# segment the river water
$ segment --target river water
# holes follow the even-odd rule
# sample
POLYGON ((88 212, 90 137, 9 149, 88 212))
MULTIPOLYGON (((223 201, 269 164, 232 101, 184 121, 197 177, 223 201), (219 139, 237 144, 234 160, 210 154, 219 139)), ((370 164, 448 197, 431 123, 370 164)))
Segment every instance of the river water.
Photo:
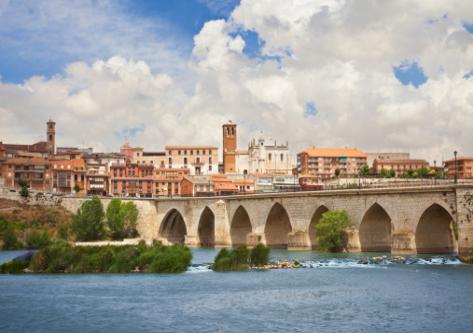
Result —
MULTIPOLYGON (((184 274, 83 274, 79 275, 61 274, 46 274, 0 275, 0 331, 135 332, 155 331, 166 332, 276 332, 280 331, 301 332, 359 332, 385 331, 394 332, 473 332, 473 265, 462 264, 453 256, 410 256, 419 260, 413 264, 400 264, 390 263, 361 265, 356 263, 363 254, 324 254, 314 251, 297 251, 271 250, 271 260, 296 259, 315 268, 283 269, 276 270, 216 273, 206 269, 205 263, 212 262, 219 249, 192 248, 194 256, 192 267, 184 274)), ((20 251, 0 251, 0 264, 24 252, 20 251)))

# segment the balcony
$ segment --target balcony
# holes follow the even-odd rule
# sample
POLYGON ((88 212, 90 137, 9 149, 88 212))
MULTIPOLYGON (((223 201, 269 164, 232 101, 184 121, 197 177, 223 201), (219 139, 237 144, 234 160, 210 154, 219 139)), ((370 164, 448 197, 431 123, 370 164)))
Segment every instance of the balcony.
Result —
POLYGON ((205 163, 200 160, 196 160, 193 162, 191 162, 191 165, 196 166, 203 166, 205 163))

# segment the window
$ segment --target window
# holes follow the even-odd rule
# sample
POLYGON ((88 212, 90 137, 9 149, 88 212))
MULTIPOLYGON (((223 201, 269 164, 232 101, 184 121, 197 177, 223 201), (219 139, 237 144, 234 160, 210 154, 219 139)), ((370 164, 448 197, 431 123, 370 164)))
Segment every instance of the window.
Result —
POLYGON ((172 165, 172 159, 170 156, 169 161, 169 165, 172 165))
POLYGON ((199 155, 199 150, 196 150, 196 154, 199 155))
POLYGON ((273 154, 269 153, 268 158, 269 162, 270 161, 272 160, 272 155, 273 154))
POLYGON ((49 135, 49 141, 53 141, 53 136, 51 135, 49 135))
POLYGON ((213 154, 212 153, 211 149, 210 151, 209 149, 209 155, 213 154))
POLYGON ((137 157, 141 156, 140 155, 140 153, 137 153, 137 157))
POLYGON ((187 155, 187 150, 184 150, 184 155, 187 155))
POLYGON ((184 157, 184 164, 187 165, 188 161, 187 157, 184 157))
POLYGON ((206 153, 206 151, 204 150, 202 152, 204 156, 206 153))
POLYGON ((169 155, 172 155, 172 151, 170 149, 169 151, 169 155))
POLYGON ((190 150, 190 154, 193 155, 193 150, 190 150))
POLYGON ((231 131, 232 137, 234 134, 234 128, 232 128, 231 131))
POLYGON ((135 171, 133 169, 132 174, 134 177, 135 175, 135 171))
POLYGON ((52 129, 52 125, 49 125, 49 129, 52 129))
POLYGON ((212 165, 209 165, 209 171, 212 171, 212 165))
POLYGON ((128 171, 128 176, 131 176, 131 171, 128 171))
POLYGON ((181 150, 178 150, 178 155, 181 155, 181 150))
POLYGON ((284 160, 284 156, 282 153, 280 156, 280 160, 283 161, 284 160))
POLYGON ((228 137, 229 134, 229 128, 226 128, 226 133, 228 137))

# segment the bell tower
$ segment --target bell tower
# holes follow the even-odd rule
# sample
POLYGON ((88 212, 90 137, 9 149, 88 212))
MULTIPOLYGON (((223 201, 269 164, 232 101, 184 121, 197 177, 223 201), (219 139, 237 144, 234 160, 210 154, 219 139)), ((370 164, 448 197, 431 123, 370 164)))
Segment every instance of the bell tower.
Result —
POLYGON ((46 143, 47 145, 48 156, 51 160, 54 157, 55 153, 55 125, 56 123, 50 119, 47 123, 46 143))
POLYGON ((238 126, 230 121, 222 126, 223 130, 223 156, 224 172, 225 174, 230 173, 237 173, 236 166, 236 159, 235 155, 237 147, 237 136, 236 127, 238 126))

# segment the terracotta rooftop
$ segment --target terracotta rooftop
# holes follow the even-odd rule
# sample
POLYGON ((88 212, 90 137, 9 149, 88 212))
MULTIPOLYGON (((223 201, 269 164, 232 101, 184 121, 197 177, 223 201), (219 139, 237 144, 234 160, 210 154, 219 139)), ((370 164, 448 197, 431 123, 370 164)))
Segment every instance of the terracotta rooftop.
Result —
POLYGON ((356 149, 346 148, 335 149, 329 148, 309 148, 297 154, 307 153, 309 156, 316 157, 367 157, 367 154, 363 152, 356 149))
POLYGON ((45 163, 50 164, 51 161, 45 158, 41 157, 38 157, 34 158, 10 158, 5 162, 8 163, 17 163, 36 164, 43 164, 45 163))
MULTIPOLYGON (((457 163, 460 160, 473 160, 473 157, 457 157, 457 163)), ((454 162, 455 160, 455 158, 452 158, 454 159, 450 159, 443 162, 454 162)))
POLYGON ((165 147, 166 151, 168 149, 179 149, 177 148, 184 149, 218 149, 218 147, 207 145, 166 145, 165 147))
POLYGON ((39 142, 32 145, 16 144, 6 144, 2 143, 6 151, 7 150, 16 150, 32 152, 43 153, 47 153, 47 149, 46 142, 39 142))
POLYGON ((208 179, 204 177, 197 177, 193 176, 195 177, 184 177, 185 179, 194 184, 203 184, 203 185, 207 184, 214 185, 214 183, 208 179))
POLYGON ((375 159, 375 162, 378 164, 428 164, 427 160, 421 159, 379 159, 375 159))

